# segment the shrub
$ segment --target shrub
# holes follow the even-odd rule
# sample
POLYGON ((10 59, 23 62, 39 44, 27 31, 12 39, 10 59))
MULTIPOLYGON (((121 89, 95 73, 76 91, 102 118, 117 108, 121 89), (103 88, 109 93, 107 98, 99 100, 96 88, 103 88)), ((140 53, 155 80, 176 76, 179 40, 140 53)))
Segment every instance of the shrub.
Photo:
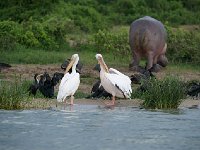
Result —
POLYGON ((199 52, 200 47, 199 43, 200 39, 200 33, 195 31, 186 31, 182 29, 174 29, 170 27, 166 26, 167 28, 168 36, 168 40, 167 57, 168 57, 170 61, 175 62, 188 63, 199 64, 200 62, 199 57, 200 59, 200 50, 199 52))
POLYGON ((116 7, 118 12, 126 14, 129 14, 134 13, 134 6, 133 1, 129 0, 118 0, 117 2, 117 6, 116 7))
POLYGON ((23 25, 26 31, 26 33, 28 33, 29 37, 31 37, 30 39, 26 38, 27 34, 26 35, 25 33, 23 44, 24 44, 29 47, 30 47, 29 43, 31 42, 36 44, 31 46, 36 47, 38 46, 43 47, 41 48, 51 50, 57 48, 58 48, 58 46, 55 40, 54 36, 50 36, 46 30, 45 31, 45 27, 42 23, 35 21, 30 20, 29 22, 24 23, 24 25, 23 25))
MULTIPOLYGON (((174 109, 178 108, 179 104, 181 103, 181 99, 185 98, 186 94, 186 87, 185 87, 183 82, 177 77, 172 76, 168 76, 161 80, 158 80, 153 78, 148 81, 146 81, 142 83, 145 90, 144 92, 141 92, 141 96, 140 98, 144 99, 144 103, 143 104, 144 108, 157 109, 174 109)), ((136 96, 140 95, 138 94, 138 92, 136 96)))
POLYGON ((54 37, 56 41, 60 41, 61 42, 65 41, 66 34, 75 33, 77 33, 77 31, 81 32, 78 30, 80 29, 75 26, 74 21, 68 18, 63 18, 56 16, 58 17, 52 17, 43 23, 44 25, 45 30, 47 31, 50 36, 54 37))
POLYGON ((10 21, 1 21, 0 24, 0 50, 11 50, 15 48, 16 48, 16 44, 18 41, 18 37, 20 37, 20 30, 19 26, 16 22, 10 21))
POLYGON ((53 49, 57 49, 58 47, 58 45, 55 40, 55 36, 51 36, 45 29, 45 26, 41 23, 30 19, 30 20, 21 24, 11 21, 4 21, 0 22, 0 42, 1 46, 0 49, 3 50, 9 50, 16 49, 17 44, 23 45, 27 47, 28 48, 34 48, 53 49))
POLYGON ((74 21, 75 25, 80 27, 81 30, 87 33, 91 33, 100 29, 107 28, 107 24, 108 25, 100 13, 98 12, 93 8, 88 7, 84 6, 78 6, 80 5, 76 6, 75 7, 73 11, 73 15, 71 17, 74 21))
POLYGON ((21 109, 23 108, 22 103, 23 102, 28 100, 27 86, 27 82, 16 78, 14 82, 12 82, 4 81, 0 80, 0 109, 21 109))
POLYGON ((6 33, 0 33, 0 50, 5 50, 9 51, 15 48, 16 46, 16 39, 12 34, 6 33))
POLYGON ((35 37, 33 32, 31 31, 26 31, 23 37, 22 43, 21 44, 25 45, 27 47, 39 47, 40 45, 40 44, 37 38, 35 37))
POLYGON ((128 32, 126 31, 121 31, 117 33, 112 33, 105 30, 99 30, 97 34, 94 35, 94 43, 96 47, 98 52, 106 52, 113 53, 115 57, 116 56, 125 56, 130 55, 130 50, 128 40, 128 32))

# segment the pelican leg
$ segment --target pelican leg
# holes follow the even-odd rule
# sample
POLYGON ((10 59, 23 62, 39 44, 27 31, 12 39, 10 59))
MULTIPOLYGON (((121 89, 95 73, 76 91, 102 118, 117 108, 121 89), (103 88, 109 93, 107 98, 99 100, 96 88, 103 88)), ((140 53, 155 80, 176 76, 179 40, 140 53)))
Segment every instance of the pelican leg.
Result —
POLYGON ((115 96, 112 96, 112 99, 111 104, 114 105, 115 105, 115 96))
POLYGON ((66 97, 63 102, 64 102, 64 110, 66 107, 67 102, 66 97))
POLYGON ((66 97, 63 101, 64 104, 68 103, 67 102, 66 97))
POLYGON ((70 105, 73 105, 74 103, 73 104, 74 100, 74 96, 72 94, 71 96, 71 100, 70 105))
POLYGON ((110 103, 106 103, 106 106, 114 106, 115 104, 115 96, 112 96, 112 99, 110 103))

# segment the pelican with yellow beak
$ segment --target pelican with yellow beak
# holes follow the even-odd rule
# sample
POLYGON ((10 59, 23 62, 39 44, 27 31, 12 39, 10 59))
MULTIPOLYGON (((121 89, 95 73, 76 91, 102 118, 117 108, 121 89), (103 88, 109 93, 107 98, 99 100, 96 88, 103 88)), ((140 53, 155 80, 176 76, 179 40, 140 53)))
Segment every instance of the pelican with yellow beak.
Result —
POLYGON ((59 89, 57 97, 57 101, 60 102, 65 102, 66 104, 66 97, 70 96, 70 98, 71 96, 70 101, 71 99, 70 104, 73 105, 74 97, 74 95, 78 88, 80 83, 80 75, 77 71, 76 73, 76 65, 78 64, 79 58, 78 54, 73 54, 71 58, 69 64, 66 69, 64 75, 64 77, 63 77, 59 86, 59 89), (70 74, 69 71, 72 67, 72 71, 70 74))
POLYGON ((108 93, 112 94, 112 101, 107 105, 113 106, 111 105, 115 105, 115 97, 124 98, 130 98, 131 96, 132 90, 131 86, 131 82, 130 78, 117 70, 112 68, 108 69, 107 65, 105 63, 101 54, 96 54, 96 59, 97 59, 99 64, 100 64, 101 71, 100 72, 100 76, 101 84, 108 93))

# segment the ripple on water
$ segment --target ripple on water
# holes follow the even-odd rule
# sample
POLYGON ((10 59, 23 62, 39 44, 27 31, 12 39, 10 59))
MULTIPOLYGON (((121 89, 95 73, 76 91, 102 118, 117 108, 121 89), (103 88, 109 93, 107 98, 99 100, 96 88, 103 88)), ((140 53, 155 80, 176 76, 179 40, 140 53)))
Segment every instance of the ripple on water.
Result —
POLYGON ((0 110, 0 149, 8 149, 23 150, 27 149, 32 150, 38 149, 59 150, 65 149, 84 150, 93 149, 97 150, 116 149, 114 150, 129 149, 151 150, 160 149, 187 149, 200 150, 200 137, 199 133, 200 129, 200 110, 196 109, 195 110, 187 109, 181 110, 181 113, 171 113, 164 111, 148 111, 135 108, 126 108, 124 107, 111 109, 107 109, 102 107, 82 105, 76 105, 72 108, 66 106, 66 110, 34 110, 12 111, 8 111, 0 110))

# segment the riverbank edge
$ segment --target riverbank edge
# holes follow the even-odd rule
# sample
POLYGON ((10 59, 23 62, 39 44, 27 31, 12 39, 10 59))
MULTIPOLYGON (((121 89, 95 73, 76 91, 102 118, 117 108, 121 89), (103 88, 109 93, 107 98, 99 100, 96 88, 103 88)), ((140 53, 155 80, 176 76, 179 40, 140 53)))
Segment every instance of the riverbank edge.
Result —
MULTIPOLYGON (((56 99, 33 99, 27 103, 23 104, 24 109, 45 109, 54 108, 59 107, 57 108, 64 106, 64 103, 60 102, 57 102, 56 99)), ((118 99, 117 101, 116 99, 116 103, 115 107, 129 107, 142 108, 142 106, 143 100, 139 99, 132 99, 128 100, 122 99, 118 99)), ((106 103, 110 101, 111 100, 97 99, 75 99, 74 102, 75 105, 93 105, 102 106, 106 106, 105 102, 106 103)), ((182 101, 178 108, 200 108, 200 100, 198 99, 194 99, 189 98, 182 100, 182 101)))

